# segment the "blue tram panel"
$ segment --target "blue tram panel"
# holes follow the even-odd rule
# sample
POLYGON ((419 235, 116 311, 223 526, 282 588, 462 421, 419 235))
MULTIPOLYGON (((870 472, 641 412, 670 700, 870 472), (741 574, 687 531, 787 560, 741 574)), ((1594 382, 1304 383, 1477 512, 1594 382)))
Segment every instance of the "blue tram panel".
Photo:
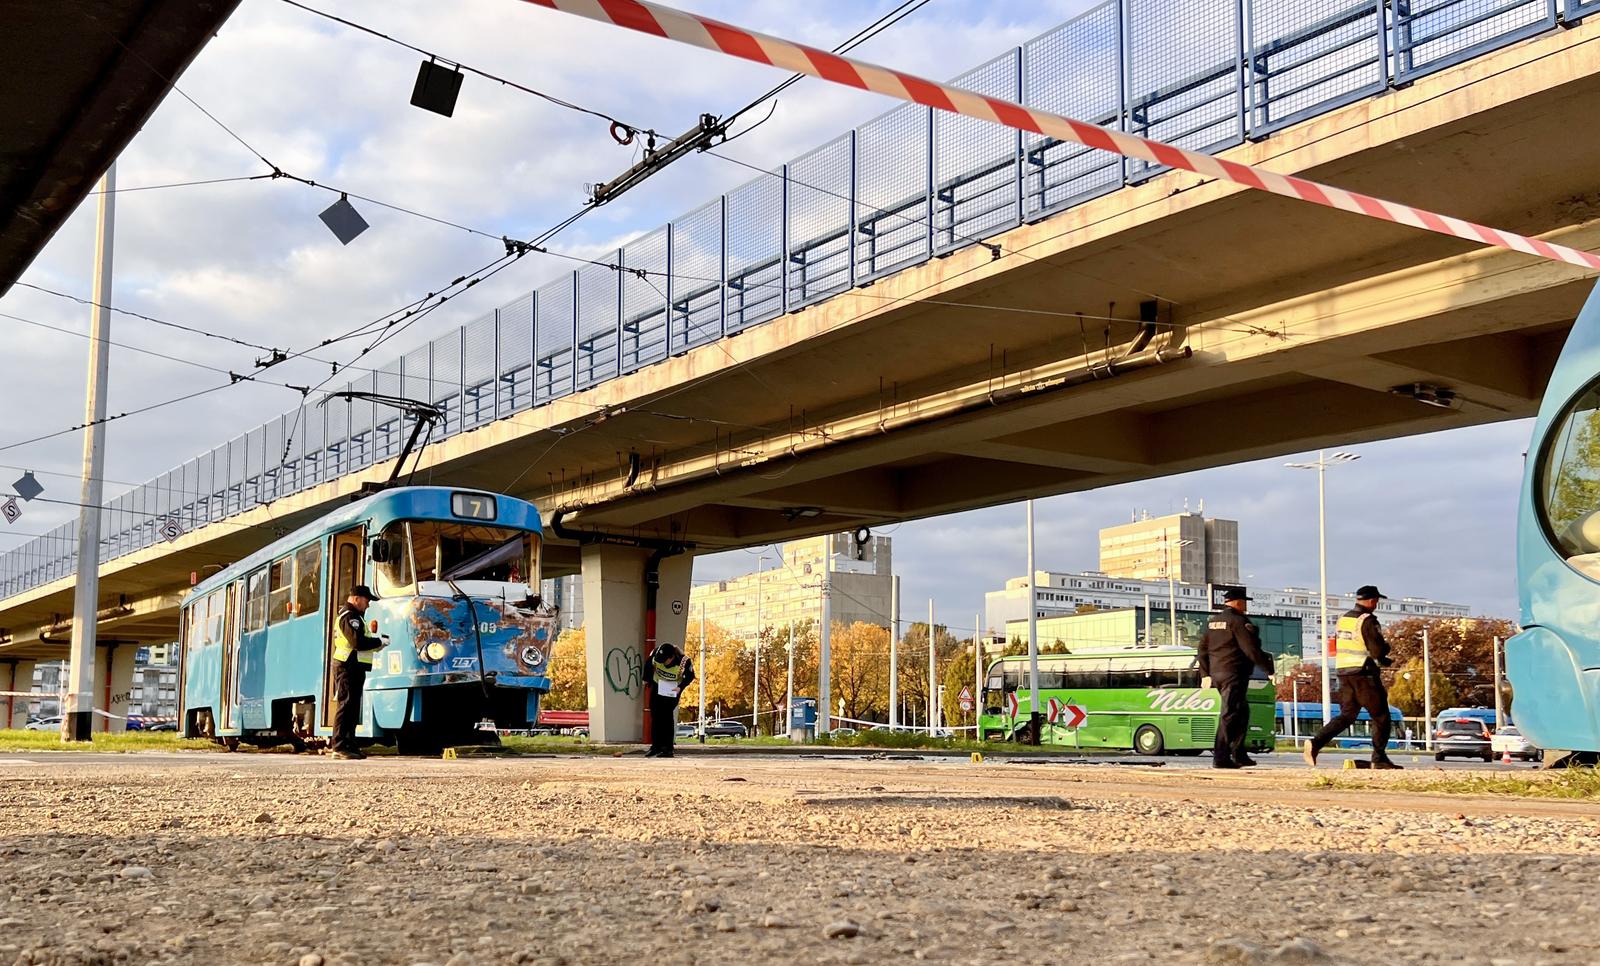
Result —
POLYGON ((1545 392, 1530 444, 1519 502, 1518 537, 1518 578, 1522 629, 1505 643, 1506 670, 1512 692, 1511 716, 1531 742, 1545 749, 1600 752, 1600 289, 1596 289, 1575 322, 1545 392))
POLYGON ((381 595, 364 614, 370 631, 385 640, 367 677, 359 735, 379 741, 409 737, 421 745, 462 738, 486 718, 501 727, 520 728, 536 721, 540 699, 550 689, 549 666, 557 615, 537 601, 542 528, 535 506, 500 494, 432 487, 404 487, 387 490, 340 508, 195 586, 183 605, 181 701, 184 733, 263 743, 285 740, 308 744, 331 733, 330 676, 333 621, 353 585, 366 583, 381 595))

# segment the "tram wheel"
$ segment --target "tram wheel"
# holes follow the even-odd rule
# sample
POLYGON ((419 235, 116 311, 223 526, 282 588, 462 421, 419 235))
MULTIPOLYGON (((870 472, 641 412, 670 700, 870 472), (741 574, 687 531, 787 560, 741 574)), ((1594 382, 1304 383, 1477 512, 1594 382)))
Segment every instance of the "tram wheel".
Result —
POLYGON ((1164 753, 1164 737, 1159 728, 1153 725, 1147 724, 1142 726, 1135 732, 1133 742, 1135 750, 1142 755, 1158 756, 1164 753))

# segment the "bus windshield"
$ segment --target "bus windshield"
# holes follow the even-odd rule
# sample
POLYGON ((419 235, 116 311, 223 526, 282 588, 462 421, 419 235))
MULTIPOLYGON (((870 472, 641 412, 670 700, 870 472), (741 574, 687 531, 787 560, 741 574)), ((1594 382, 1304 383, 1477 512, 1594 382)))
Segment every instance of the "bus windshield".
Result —
POLYGON ((377 566, 383 587, 379 594, 412 595, 418 581, 451 580, 475 580, 534 584, 537 579, 539 537, 533 533, 501 527, 432 520, 414 520, 393 522, 383 530, 382 537, 388 545, 389 559, 377 566))

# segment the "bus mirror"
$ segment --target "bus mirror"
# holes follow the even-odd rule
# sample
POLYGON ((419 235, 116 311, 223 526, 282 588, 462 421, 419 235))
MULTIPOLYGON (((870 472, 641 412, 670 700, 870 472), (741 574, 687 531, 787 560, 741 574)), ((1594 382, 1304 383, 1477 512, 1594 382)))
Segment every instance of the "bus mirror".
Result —
POLYGON ((390 562, 392 558, 391 545, 385 537, 374 537, 370 543, 370 556, 373 561, 380 564, 390 562))

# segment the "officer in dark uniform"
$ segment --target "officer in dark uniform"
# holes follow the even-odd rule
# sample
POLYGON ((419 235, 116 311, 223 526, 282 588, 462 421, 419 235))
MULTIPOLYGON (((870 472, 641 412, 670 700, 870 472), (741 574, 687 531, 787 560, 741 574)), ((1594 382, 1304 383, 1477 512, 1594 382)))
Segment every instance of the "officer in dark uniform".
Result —
POLYGON ((672 643, 661 643, 654 650, 646 670, 651 718, 650 748, 645 757, 673 757, 677 707, 684 689, 694 682, 695 676, 692 662, 672 643))
POLYGON ((365 678, 373 663, 376 652, 384 646, 384 640, 366 633, 364 616, 371 601, 379 598, 366 585, 357 585, 351 589, 346 604, 337 615, 335 644, 333 651, 333 696, 335 704, 331 750, 334 757, 345 759, 362 759, 366 757, 354 744, 354 733, 359 722, 362 696, 365 678))
POLYGON ((1208 677, 1220 694, 1222 706, 1217 728, 1213 756, 1213 768, 1236 768, 1253 766, 1257 763, 1246 755, 1244 747, 1249 728, 1248 685, 1254 668, 1259 667, 1270 676, 1273 670, 1272 658, 1263 650, 1256 626, 1245 617, 1248 598, 1242 589, 1229 589, 1224 596, 1224 604, 1209 620, 1207 630, 1198 650, 1198 668, 1202 677, 1208 677))
POLYGON ((1302 752, 1307 764, 1315 768, 1317 756, 1324 747, 1356 721, 1362 708, 1366 708, 1370 716, 1372 729, 1372 768, 1397 771, 1402 768, 1387 757, 1387 745, 1391 730, 1388 694, 1381 677, 1381 668, 1391 666, 1390 650, 1374 612, 1380 600, 1385 598, 1374 585, 1364 585, 1356 593, 1356 605, 1338 620, 1335 638, 1335 664, 1339 682, 1340 712, 1316 734, 1302 752))

